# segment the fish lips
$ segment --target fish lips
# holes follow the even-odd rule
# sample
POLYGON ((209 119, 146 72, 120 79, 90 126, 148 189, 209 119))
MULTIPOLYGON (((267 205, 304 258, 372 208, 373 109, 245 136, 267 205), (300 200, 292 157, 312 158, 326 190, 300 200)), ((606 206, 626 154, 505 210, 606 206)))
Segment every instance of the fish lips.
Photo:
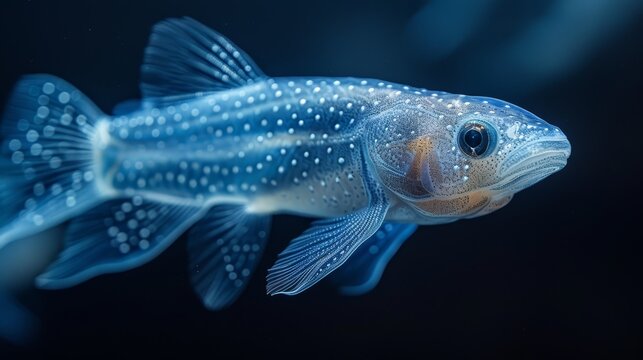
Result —
POLYGON ((524 189, 540 181, 550 175, 560 170, 566 166, 567 160, 571 154, 571 146, 566 136, 559 136, 535 141, 525 144, 513 150, 511 155, 504 160, 499 169, 499 176, 502 180, 495 185, 490 187, 491 190, 503 193, 514 193, 524 189))

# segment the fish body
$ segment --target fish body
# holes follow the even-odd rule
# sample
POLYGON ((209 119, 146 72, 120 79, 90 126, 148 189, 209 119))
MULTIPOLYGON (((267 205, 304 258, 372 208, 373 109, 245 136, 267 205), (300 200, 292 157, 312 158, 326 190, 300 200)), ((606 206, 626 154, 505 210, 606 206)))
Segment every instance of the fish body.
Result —
POLYGON ((268 274, 268 294, 298 294, 332 273, 332 278, 344 294, 363 294, 376 285, 389 259, 419 225, 440 224, 487 214, 506 205, 515 193, 565 167, 571 145, 561 130, 523 109, 500 100, 432 91, 371 79, 310 77, 274 79, 263 74, 250 58, 224 37, 190 18, 166 20, 155 27, 142 68, 142 102, 130 111, 107 116, 73 86, 51 75, 30 75, 19 82, 8 104, 3 123, 1 200, 5 211, 0 217, 0 252, 10 248, 9 244, 68 221, 63 249, 54 263, 35 280, 41 288, 65 288, 101 274, 131 269, 152 259, 182 234, 187 232, 191 282, 207 308, 218 309, 231 305, 245 287, 266 244, 272 214, 285 213, 321 218, 284 250, 268 274))
POLYGON ((317 217, 330 217, 344 215, 367 205, 367 195, 363 185, 361 169, 363 145, 361 133, 369 113, 377 111, 368 95, 368 80, 317 78, 278 78, 264 80, 244 87, 186 98, 172 105, 147 109, 106 121, 104 128, 105 147, 99 156, 104 158, 103 172, 100 176, 107 191, 132 193, 148 197, 171 197, 190 199, 201 206, 220 203, 244 204, 251 212, 262 213, 285 212, 317 217))

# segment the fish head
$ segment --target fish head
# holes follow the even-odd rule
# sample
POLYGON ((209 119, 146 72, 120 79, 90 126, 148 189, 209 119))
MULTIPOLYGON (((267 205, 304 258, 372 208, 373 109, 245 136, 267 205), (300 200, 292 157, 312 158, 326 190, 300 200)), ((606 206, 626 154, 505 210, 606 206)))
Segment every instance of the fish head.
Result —
POLYGON ((391 193, 413 209, 416 217, 430 219, 442 218, 445 222, 487 214, 505 206, 515 194, 563 168, 571 152, 570 143, 561 130, 527 111, 511 104, 496 99, 445 94, 439 98, 427 97, 425 103, 413 107, 395 108, 380 117, 371 131, 372 136, 369 142, 369 153, 380 180, 391 193))

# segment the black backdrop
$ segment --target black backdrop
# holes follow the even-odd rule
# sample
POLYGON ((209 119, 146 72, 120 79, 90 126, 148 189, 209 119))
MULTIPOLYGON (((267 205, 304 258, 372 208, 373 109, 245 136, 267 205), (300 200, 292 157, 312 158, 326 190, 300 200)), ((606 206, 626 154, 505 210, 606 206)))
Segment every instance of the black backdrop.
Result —
MULTIPOLYGON (((420 228, 391 262, 378 287, 365 297, 341 297, 324 282, 297 297, 265 296, 265 272, 282 248, 307 227, 310 220, 287 216, 276 216, 267 252, 246 292, 232 308, 214 314, 205 310, 189 287, 184 238, 149 264, 132 271, 100 277, 71 289, 60 291, 29 291, 21 297, 43 322, 39 339, 25 348, 0 344, 0 358, 70 356, 89 358, 105 355, 187 356, 205 358, 296 356, 301 358, 412 355, 441 358, 597 356, 641 354, 642 315, 640 218, 641 158, 641 20, 593 54, 581 68, 529 94, 495 93, 483 84, 459 81, 448 59, 428 66, 404 38, 404 26, 424 2, 371 1, 350 3, 342 1, 101 1, 66 2, 12 1, 3 3, 0 12, 0 99, 5 99, 20 74, 44 72, 60 76, 78 87, 106 111, 120 101, 138 97, 138 70, 151 25, 165 17, 190 15, 224 33, 249 53, 266 73, 275 76, 302 75, 367 76, 438 90, 500 97, 528 109, 564 129, 574 149, 566 169, 516 196, 508 207, 490 216, 441 226, 420 228)), ((494 22, 509 20, 512 14, 499 9, 494 22)))

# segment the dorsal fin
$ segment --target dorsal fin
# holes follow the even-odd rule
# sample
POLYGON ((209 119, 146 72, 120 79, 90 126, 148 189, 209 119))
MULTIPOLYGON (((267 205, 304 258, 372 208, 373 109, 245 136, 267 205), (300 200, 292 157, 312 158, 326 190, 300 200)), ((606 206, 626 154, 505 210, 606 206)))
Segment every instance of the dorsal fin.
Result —
POLYGON ((249 84, 266 76, 245 53, 225 37, 193 19, 186 17, 179 19, 168 19, 160 22, 154 26, 145 54, 141 77, 141 89, 144 98, 155 98, 202 92, 208 92, 233 88, 249 84))

